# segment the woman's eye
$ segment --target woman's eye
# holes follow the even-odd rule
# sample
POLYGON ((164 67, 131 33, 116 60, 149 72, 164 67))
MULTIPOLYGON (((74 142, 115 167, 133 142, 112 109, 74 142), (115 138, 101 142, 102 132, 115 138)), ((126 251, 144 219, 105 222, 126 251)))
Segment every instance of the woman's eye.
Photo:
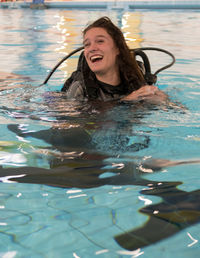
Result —
POLYGON ((89 45, 90 44, 84 44, 84 48, 87 48, 89 45))
POLYGON ((102 42, 103 44, 104 40, 98 40, 97 42, 101 44, 102 42))
POLYGON ((84 48, 91 46, 90 45, 89 41, 88 43, 84 43, 84 48))

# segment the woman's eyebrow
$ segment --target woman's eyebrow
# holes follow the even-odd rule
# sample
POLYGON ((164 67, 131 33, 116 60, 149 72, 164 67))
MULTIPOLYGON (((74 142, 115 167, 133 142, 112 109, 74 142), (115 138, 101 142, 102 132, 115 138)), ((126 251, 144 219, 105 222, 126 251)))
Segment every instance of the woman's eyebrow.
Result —
POLYGON ((107 38, 106 37, 105 35, 98 34, 100 35, 96 35, 97 39, 99 37, 107 38))
POLYGON ((83 42, 84 45, 87 41, 88 41, 90 40, 86 38, 83 42))
MULTIPOLYGON (((95 38, 108 38, 104 35, 98 34, 100 35, 96 35, 95 38)), ((83 45, 84 44, 91 39, 87 38, 83 41, 83 45)))

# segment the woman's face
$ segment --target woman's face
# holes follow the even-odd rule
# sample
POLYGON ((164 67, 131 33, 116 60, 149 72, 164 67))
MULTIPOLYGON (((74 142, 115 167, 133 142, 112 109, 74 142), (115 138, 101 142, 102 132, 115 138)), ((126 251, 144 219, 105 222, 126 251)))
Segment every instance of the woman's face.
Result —
POLYGON ((99 27, 95 27, 88 30, 84 36, 84 54, 87 62, 91 70, 97 75, 105 75, 110 72, 113 73, 118 71, 118 66, 116 62, 116 58, 119 53, 119 49, 116 46, 112 38, 107 32, 105 29, 99 27))

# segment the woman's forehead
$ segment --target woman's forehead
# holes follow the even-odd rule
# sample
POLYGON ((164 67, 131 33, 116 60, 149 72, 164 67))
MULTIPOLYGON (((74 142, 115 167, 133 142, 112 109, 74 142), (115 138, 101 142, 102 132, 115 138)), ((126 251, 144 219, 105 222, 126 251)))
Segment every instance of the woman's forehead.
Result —
POLYGON ((108 36, 106 35, 110 36, 109 35, 106 29, 99 27, 94 27, 90 29, 84 34, 84 38, 85 38, 90 35, 96 35, 94 36, 99 35, 108 36))

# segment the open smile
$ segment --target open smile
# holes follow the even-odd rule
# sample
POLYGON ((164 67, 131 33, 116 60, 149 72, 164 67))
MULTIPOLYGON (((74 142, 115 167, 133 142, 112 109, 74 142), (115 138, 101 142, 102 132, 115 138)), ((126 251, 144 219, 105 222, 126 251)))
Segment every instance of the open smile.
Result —
POLYGON ((95 63, 102 60, 103 59, 103 55, 94 55, 90 57, 90 61, 93 63, 95 63))

